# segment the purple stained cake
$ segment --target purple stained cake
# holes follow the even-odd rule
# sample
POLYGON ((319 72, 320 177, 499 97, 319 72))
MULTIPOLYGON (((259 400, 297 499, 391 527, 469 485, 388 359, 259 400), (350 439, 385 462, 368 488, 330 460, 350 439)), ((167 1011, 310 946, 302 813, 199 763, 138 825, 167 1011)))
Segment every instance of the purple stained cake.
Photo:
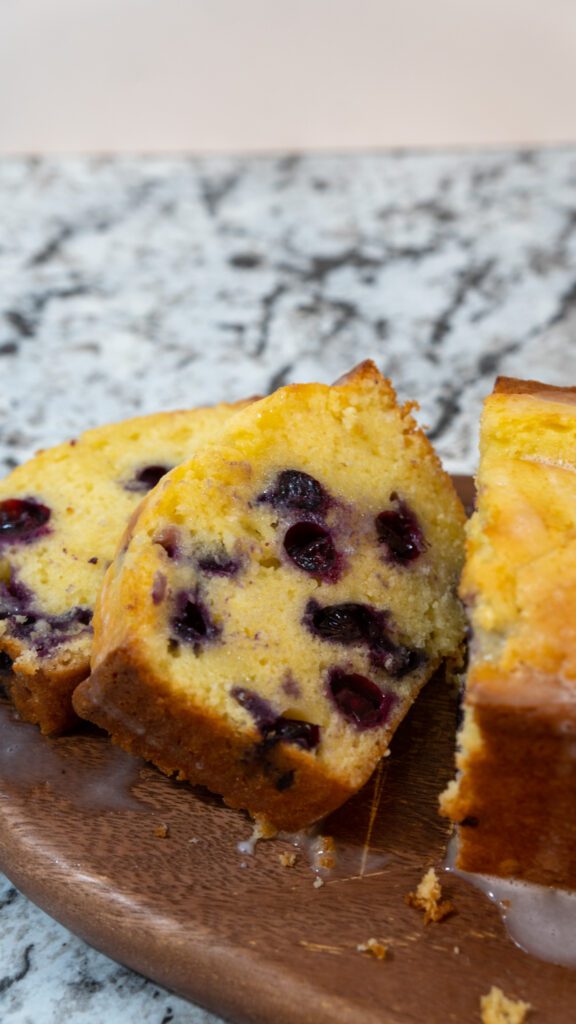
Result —
POLYGON ((89 674, 93 610, 99 587, 129 518, 141 500, 170 469, 191 456, 197 444, 207 442, 242 404, 236 406, 222 405, 212 408, 166 413, 137 418, 89 431, 77 439, 41 452, 0 482, 0 683, 7 690, 23 718, 39 724, 44 733, 61 733, 77 720, 70 701, 73 687, 89 674))
POLYGON ((142 504, 106 577, 96 611, 92 674, 74 693, 76 712, 108 730, 120 746, 147 757, 163 770, 221 793, 228 804, 264 817, 276 827, 296 830, 336 808, 366 782, 420 689, 445 659, 459 660, 464 631, 463 615, 455 592, 463 557, 464 511, 429 442, 372 363, 363 363, 335 385, 291 385, 244 409, 225 425, 216 443, 198 450, 193 459, 174 470, 142 504))

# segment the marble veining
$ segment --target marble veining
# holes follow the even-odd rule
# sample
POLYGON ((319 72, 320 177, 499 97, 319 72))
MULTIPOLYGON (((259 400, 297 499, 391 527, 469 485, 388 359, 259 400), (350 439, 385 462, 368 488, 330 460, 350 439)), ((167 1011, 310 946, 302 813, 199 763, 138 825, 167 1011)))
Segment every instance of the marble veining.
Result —
MULTIPOLYGON (((370 357, 394 380, 401 397, 419 401, 420 414, 449 470, 472 471, 475 463, 477 421, 481 402, 497 373, 539 378, 552 383, 576 383, 576 148, 515 151, 272 156, 257 158, 130 157, 6 159, 0 163, 0 468, 3 473, 35 451, 99 423, 162 408, 174 408, 267 392, 289 380, 333 380, 361 358, 370 357)), ((85 946, 0 879, 0 1020, 5 1024, 62 1024, 68 1022, 142 1024, 211 1024, 216 1018, 172 996, 85 946)))
POLYGON ((422 417, 450 470, 473 466, 478 405, 498 372, 536 375, 554 383, 576 378, 574 311, 576 307, 576 152, 572 149, 532 151, 242 158, 101 158, 5 160, 0 167, 0 416, 6 425, 0 440, 0 468, 8 468, 34 450, 100 422, 142 412, 266 392, 287 380, 333 379, 361 357, 372 357, 395 381, 401 396, 419 400, 422 417))
POLYGON ((3 1024, 91 1024, 168 1024, 219 1024, 216 1017, 171 994, 139 975, 115 963, 86 945, 32 904, 5 879, 0 877, 0 933, 1 955, 0 980, 0 1019, 3 1024))

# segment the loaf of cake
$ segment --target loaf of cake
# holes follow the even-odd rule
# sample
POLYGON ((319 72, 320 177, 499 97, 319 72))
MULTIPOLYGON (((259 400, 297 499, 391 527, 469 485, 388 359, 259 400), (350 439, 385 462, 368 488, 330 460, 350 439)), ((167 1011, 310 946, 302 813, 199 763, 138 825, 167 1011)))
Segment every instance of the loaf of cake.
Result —
POLYGON ((297 830, 337 807, 366 782, 418 692, 443 661, 459 659, 465 621, 455 592, 463 558, 464 513, 451 482, 407 407, 398 407, 393 389, 372 363, 364 363, 335 385, 290 385, 238 413, 223 429, 217 442, 169 474, 140 508, 106 577, 97 607, 91 677, 75 690, 76 712, 108 730, 117 744, 152 761, 163 770, 220 793, 229 805, 260 815, 277 828, 297 830))
POLYGON ((459 737, 458 776, 441 798, 441 811, 459 825, 458 866, 464 870, 514 877, 538 883, 576 888, 576 389, 501 378, 486 402, 482 418, 477 507, 468 528, 466 564, 460 590, 470 612, 472 639, 465 695, 465 717, 459 737))
POLYGON ((192 454, 197 444, 207 442, 239 406, 224 406, 146 416, 89 431, 77 439, 40 453, 0 482, 0 681, 24 719, 39 724, 44 733, 61 733, 76 721, 70 697, 74 686, 89 673, 93 610, 97 592, 129 517, 145 495, 167 471, 192 454))

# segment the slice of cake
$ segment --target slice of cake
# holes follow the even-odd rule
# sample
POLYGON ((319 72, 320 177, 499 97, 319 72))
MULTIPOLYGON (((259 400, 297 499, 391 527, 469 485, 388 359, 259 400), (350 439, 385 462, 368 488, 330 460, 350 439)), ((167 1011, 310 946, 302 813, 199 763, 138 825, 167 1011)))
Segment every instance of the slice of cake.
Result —
POLYGON ((76 720, 70 701, 74 686, 88 675, 92 633, 91 623, 96 595, 130 515, 143 497, 167 471, 192 454, 196 445, 208 441, 240 406, 224 406, 141 417, 89 431, 77 439, 44 451, 0 481, 0 681, 25 719, 39 724, 45 733, 62 732, 76 720))
POLYGON ((455 592, 463 554, 463 510, 451 483, 407 407, 398 408, 393 390, 371 363, 364 363, 335 386, 299 385, 286 387, 238 414, 227 424, 215 445, 197 453, 195 459, 170 473, 144 504, 106 578, 96 614, 93 676, 77 689, 73 702, 79 714, 106 728, 121 746, 147 757, 164 770, 217 791, 231 805, 262 815, 279 828, 298 829, 338 806, 367 780, 417 693, 445 658, 458 658, 463 636, 463 617, 455 592))
POLYGON ((534 382, 500 379, 486 403, 482 420, 477 509, 468 527, 467 560, 460 591, 470 609, 473 636, 465 699, 465 719, 459 738, 458 777, 441 798, 442 811, 460 825, 458 867, 467 870, 520 878, 541 883, 576 887, 576 388, 551 387, 534 382))

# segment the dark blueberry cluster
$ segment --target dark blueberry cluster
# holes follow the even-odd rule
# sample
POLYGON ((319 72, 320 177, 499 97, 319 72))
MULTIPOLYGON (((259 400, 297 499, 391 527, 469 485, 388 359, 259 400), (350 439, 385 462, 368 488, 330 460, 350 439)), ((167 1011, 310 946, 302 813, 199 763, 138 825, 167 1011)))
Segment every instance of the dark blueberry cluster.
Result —
POLYGON ((0 502, 0 543, 28 542, 45 533, 45 528, 51 516, 51 510, 45 505, 33 498, 22 499, 18 498, 11 498, 0 502))
POLYGON ((269 702, 250 689, 236 686, 232 688, 231 695, 253 718, 263 738, 262 749, 268 751, 280 742, 287 742, 308 751, 315 749, 318 745, 320 740, 320 727, 307 721, 292 719, 278 714, 269 702))
POLYGON ((164 475, 169 472, 172 467, 160 465, 148 465, 139 469, 135 474, 132 479, 124 483, 124 488, 129 491, 145 493, 153 489, 164 475))
POLYGON ((191 553, 186 551, 186 545, 181 532, 176 527, 166 526, 154 537, 154 542, 161 546, 171 561, 186 561, 194 565, 198 571, 206 575, 230 577, 234 576, 241 570, 241 560, 230 555, 226 550, 223 545, 199 552, 191 553))
POLYGON ((92 609, 76 605, 67 612, 57 616, 40 612, 35 606, 32 592, 12 575, 8 582, 0 582, 0 620, 9 620, 9 632, 12 637, 22 640, 26 639, 42 657, 50 654, 52 650, 78 633, 86 631, 90 628, 93 613, 92 609))
POLYGON ((283 544, 286 554, 299 569, 326 582, 334 582, 340 575, 342 560, 336 549, 331 533, 322 519, 333 501, 319 482, 309 474, 296 470, 284 470, 278 474, 272 486, 258 497, 257 502, 269 504, 281 513, 297 519, 286 530, 283 544))
POLYGON ((346 673, 343 669, 335 668, 329 673, 327 690, 330 697, 344 718, 361 730, 369 729, 385 724, 397 700, 396 694, 383 691, 371 680, 359 674, 346 673))
POLYGON ((0 677, 10 675, 12 668, 13 662, 9 655, 4 651, 0 651, 0 677))
POLYGON ((314 600, 310 600, 306 608, 304 620, 309 630, 325 640, 347 645, 359 643, 370 644, 382 636, 385 631, 388 616, 386 612, 379 612, 370 605, 358 603, 344 603, 321 606, 314 600))
POLYGON ((277 717, 277 713, 268 701, 255 692, 247 688, 239 686, 234 686, 231 690, 231 695, 251 716, 254 720, 259 730, 262 732, 272 727, 277 717))
POLYGON ((229 577, 236 575, 240 568, 240 562, 232 557, 228 555, 226 551, 223 549, 213 551, 199 557, 197 562, 199 570, 208 575, 213 575, 229 577))
POLYGON ((153 538, 153 542, 159 544, 163 549, 170 560, 176 561, 180 555, 180 538, 179 531, 174 527, 166 527, 157 535, 153 538))
POLYGON ((0 619, 6 619, 15 616, 25 616, 33 609, 33 596, 31 591, 20 581, 16 577, 13 571, 10 571, 8 578, 0 581, 0 619))
POLYGON ((267 503, 279 510, 294 510, 298 512, 312 512, 322 515, 331 503, 328 494, 317 480, 308 474, 297 470, 284 470, 278 474, 272 487, 260 495, 257 499, 259 503, 267 503))
POLYGON ((307 721, 288 718, 280 715, 276 720, 272 728, 268 729, 265 734, 265 742, 268 747, 279 742, 289 743, 308 751, 315 749, 318 745, 320 740, 320 726, 307 721))
POLYGON ((217 639, 220 634, 220 629, 212 620, 208 609, 200 598, 198 592, 181 591, 175 596, 174 605, 174 614, 171 620, 171 632, 173 640, 191 645, 197 654, 207 642, 208 643, 217 639))
POLYGON ((313 522, 298 522, 289 528, 284 539, 284 549, 290 558, 299 568, 313 576, 317 576, 330 581, 336 572, 337 576, 339 558, 330 533, 326 528, 313 522))
POLYGON ((422 651, 395 643, 390 636, 389 614, 385 611, 380 611, 367 604, 355 603, 346 603, 321 606, 314 600, 309 600, 304 616, 304 623, 310 631, 324 640, 348 646, 359 644, 368 647, 371 662, 376 668, 383 669, 392 677, 399 678, 414 670, 422 662, 424 655, 422 651))
POLYGON ((421 526, 415 513, 394 491, 390 496, 390 500, 394 503, 394 507, 379 514, 375 521, 378 540, 386 549, 387 558, 390 562, 402 565, 412 562, 424 552, 427 546, 421 526))

